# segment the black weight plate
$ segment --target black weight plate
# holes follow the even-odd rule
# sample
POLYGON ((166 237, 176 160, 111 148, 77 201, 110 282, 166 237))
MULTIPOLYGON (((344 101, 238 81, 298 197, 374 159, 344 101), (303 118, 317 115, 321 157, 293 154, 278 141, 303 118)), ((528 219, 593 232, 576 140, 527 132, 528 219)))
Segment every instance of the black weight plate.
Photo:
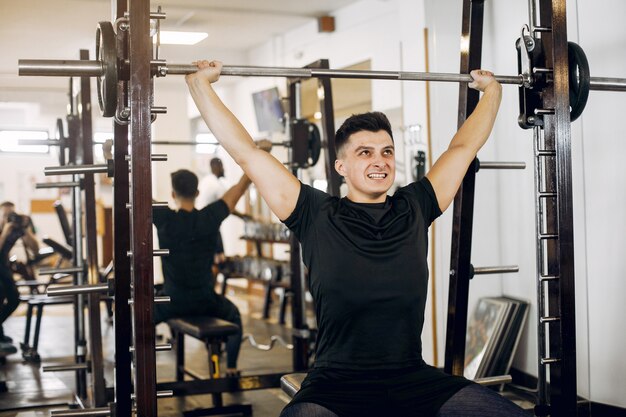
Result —
POLYGON ((573 42, 568 42, 568 56, 569 78, 569 94, 571 111, 570 112, 570 121, 575 121, 582 113, 586 105, 590 88, 590 74, 588 61, 584 52, 580 46, 573 42))
POLYGON ((66 159, 67 139, 64 130, 64 126, 63 121, 60 117, 56 121, 56 129, 55 136, 58 141, 59 151, 59 162, 60 166, 66 166, 66 159))
POLYGON ((309 125, 309 138, 308 142, 309 152, 309 161, 308 166, 314 166, 318 161, 320 157, 321 149, 321 135, 319 129, 316 124, 313 123, 309 125))
POLYGON ((96 33, 96 59, 100 62, 103 67, 104 71, 103 75, 97 78, 97 84, 98 100, 102 115, 105 117, 111 117, 115 115, 117 104, 118 64, 117 66, 116 36, 111 22, 106 21, 99 22, 96 33))

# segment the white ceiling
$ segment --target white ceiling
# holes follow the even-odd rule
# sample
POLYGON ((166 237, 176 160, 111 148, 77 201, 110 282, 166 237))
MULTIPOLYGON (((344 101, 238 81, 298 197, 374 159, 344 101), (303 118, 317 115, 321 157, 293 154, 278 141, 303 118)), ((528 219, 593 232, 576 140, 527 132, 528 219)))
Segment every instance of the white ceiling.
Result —
MULTIPOLYGON (((354 2, 353 0, 152 0, 152 11, 160 5, 168 16, 161 25, 164 30, 208 31, 209 37, 195 46, 163 46, 161 56, 172 62, 190 62, 198 58, 219 57, 231 65, 239 64, 230 60, 244 56, 245 51, 280 34, 354 2)), ((0 0, 0 14, 2 21, 0 28, 0 89, 7 91, 35 90, 67 91, 67 80, 44 77, 17 77, 17 59, 78 59, 78 49, 89 49, 93 57, 95 46, 95 33, 97 22, 111 20, 111 0, 0 0)))

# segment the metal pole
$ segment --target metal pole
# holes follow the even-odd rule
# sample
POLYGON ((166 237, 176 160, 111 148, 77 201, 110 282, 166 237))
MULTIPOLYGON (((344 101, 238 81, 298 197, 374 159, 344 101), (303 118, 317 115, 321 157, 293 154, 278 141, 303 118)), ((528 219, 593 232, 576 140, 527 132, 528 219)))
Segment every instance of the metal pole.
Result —
POLYGON ((519 272, 519 267, 516 265, 509 266, 498 266, 476 267, 474 269, 474 274, 477 275, 495 274, 508 273, 514 273, 519 272))
POLYGON ((109 164, 93 164, 89 165, 64 166, 52 167, 44 167, 44 173, 46 176, 59 175, 83 174, 88 173, 107 173, 109 169, 109 164))
MULTIPOLYGON (((336 78, 359 79, 373 79, 413 81, 454 82, 462 83, 472 81, 471 75, 467 74, 422 72, 359 70, 349 70, 314 68, 271 67, 255 66, 223 66, 221 74, 225 76, 279 77, 298 78, 336 78)), ((80 76, 101 77, 104 73, 104 65, 99 61, 57 60, 44 60, 22 59, 18 61, 18 75, 23 76, 59 76, 63 77, 80 76)), ((626 78, 591 77, 590 89, 606 91, 626 91, 626 78)), ((190 64, 164 64, 152 63, 168 75, 185 75, 197 71, 197 66, 190 64)), ((523 85, 523 77, 519 75, 495 75, 495 79, 502 84, 523 85)))
POLYGON ((81 294, 102 293, 106 293, 109 289, 109 285, 105 283, 105 284, 78 285, 70 286, 60 286, 48 287, 46 292, 48 296, 78 295, 81 294))
POLYGON ((526 169, 526 162, 496 162, 486 161, 488 162, 479 161, 479 169, 526 169))
MULTIPOLYGON (((84 273, 83 246, 82 197, 80 189, 72 188, 72 219, 74 235, 73 238, 73 265, 77 268, 81 270, 75 274, 74 285, 84 285, 84 273)), ((81 364, 86 362, 86 351, 84 303, 84 295, 78 294, 75 299, 75 363, 81 364)), ((87 397, 86 374, 85 370, 79 370, 76 374, 77 393, 80 398, 84 399, 87 397)), ((74 174, 73 178, 74 182, 79 182, 78 176, 74 174)))

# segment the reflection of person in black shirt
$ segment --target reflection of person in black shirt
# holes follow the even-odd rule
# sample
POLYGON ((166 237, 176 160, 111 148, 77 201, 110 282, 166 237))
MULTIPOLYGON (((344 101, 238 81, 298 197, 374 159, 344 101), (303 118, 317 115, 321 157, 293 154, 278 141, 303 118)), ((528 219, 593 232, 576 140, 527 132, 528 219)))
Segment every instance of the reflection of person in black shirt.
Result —
POLYGON ((4 355, 17 352, 17 349, 12 344, 12 339, 4 334, 3 326, 2 325, 15 310, 19 304, 19 293, 17 289, 9 263, 9 256, 12 248, 19 239, 22 239, 27 251, 36 254, 39 248, 38 242, 34 234, 34 228, 30 217, 22 215, 16 214, 14 204, 10 202, 3 202, 0 206, 0 324, 0 355, 4 355))
POLYGON ((391 128, 386 116, 377 112, 351 116, 337 131, 335 142, 337 157, 335 168, 348 185, 347 197, 340 199, 300 183, 280 162, 256 150, 248 133, 221 101, 211 86, 219 77, 222 63, 201 61, 198 72, 185 76, 189 90, 205 121, 222 146, 250 177, 274 213, 295 233, 302 245, 302 256, 309 272, 309 286, 315 301, 318 330, 315 364, 292 401, 281 413, 281 417, 392 416, 440 416, 522 417, 526 415, 523 410, 494 392, 461 377, 447 375, 424 362, 421 353, 421 339, 428 280, 427 255, 427 230, 433 220, 450 205, 469 166, 490 134, 501 99, 501 86, 488 71, 476 70, 471 73, 473 81, 468 85, 484 93, 475 110, 451 141, 450 145, 422 180, 401 188, 391 196, 386 195, 395 180, 395 152, 391 128))
POLYGON ((238 335, 230 336, 226 344, 227 360, 227 375, 236 373, 236 365, 242 337, 242 324, 238 308, 225 297, 215 292, 215 279, 212 272, 212 268, 218 232, 221 223, 230 213, 251 182, 245 174, 238 183, 226 191, 221 199, 198 210, 194 206, 198 191, 198 177, 188 170, 180 170, 171 174, 173 195, 179 210, 158 208, 153 210, 153 222, 157 229, 160 246, 169 250, 169 255, 162 258, 162 267, 164 278, 162 294, 171 296, 171 303, 155 305, 154 316, 155 324, 171 318, 198 315, 206 315, 216 317, 237 324, 240 329, 238 335))

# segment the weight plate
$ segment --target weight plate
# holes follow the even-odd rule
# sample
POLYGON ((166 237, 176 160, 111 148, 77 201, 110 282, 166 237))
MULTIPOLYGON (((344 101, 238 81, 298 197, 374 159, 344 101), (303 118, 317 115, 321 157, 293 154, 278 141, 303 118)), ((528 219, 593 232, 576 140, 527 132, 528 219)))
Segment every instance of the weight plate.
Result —
POLYGON ((118 64, 117 66, 116 36, 111 22, 105 21, 99 22, 96 33, 96 58, 104 68, 103 75, 97 78, 97 86, 98 100, 102 115, 105 117, 111 117, 115 115, 117 104, 118 64))
POLYGON ((309 125, 309 134, 308 143, 309 157, 308 166, 310 167, 316 165, 320 157, 321 149, 321 135, 318 126, 313 123, 309 125))
POLYGON ((63 121, 60 117, 56 121, 56 129, 55 136, 59 143, 59 162, 60 166, 66 166, 66 158, 67 140, 64 130, 64 126, 63 121))
POLYGON ((584 52, 580 46, 573 42, 568 42, 568 57, 569 79, 569 97, 571 110, 570 113, 570 121, 573 122, 581 115, 586 105, 590 88, 590 74, 588 61, 584 52))

